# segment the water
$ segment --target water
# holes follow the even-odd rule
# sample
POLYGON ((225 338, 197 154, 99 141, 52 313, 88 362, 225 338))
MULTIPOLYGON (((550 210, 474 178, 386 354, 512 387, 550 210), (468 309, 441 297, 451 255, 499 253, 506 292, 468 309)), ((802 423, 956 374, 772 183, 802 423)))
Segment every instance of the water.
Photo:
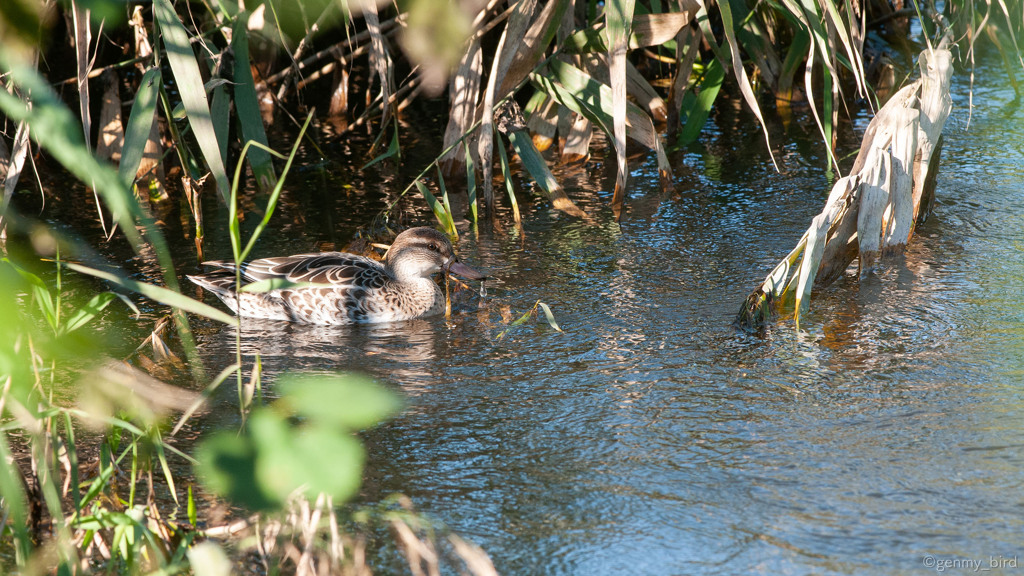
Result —
MULTIPOLYGON (((405 395, 409 406, 399 417, 364 435, 370 456, 361 502, 376 502, 397 491, 411 496, 418 509, 486 549, 502 574, 924 573, 971 562, 1008 564, 1018 557, 1024 525, 1024 413, 1021 400, 1024 348, 1024 260, 1020 233, 1024 208, 1024 116, 1000 68, 981 69, 974 91, 977 108, 967 131, 967 75, 958 72, 937 190, 937 207, 901 260, 890 262, 864 284, 850 275, 816 295, 798 333, 787 319, 757 337, 730 327, 743 299, 798 239, 829 193, 818 137, 805 111, 796 110, 794 122, 770 126, 782 172, 776 173, 750 117, 722 106, 703 144, 673 155, 677 193, 662 194, 653 160, 635 166, 626 216, 616 225, 608 205, 615 176, 607 158, 598 155, 585 170, 558 169, 569 194, 591 217, 585 220, 566 217, 539 200, 524 202, 524 226, 518 230, 504 211, 495 226, 464 232, 457 248, 464 261, 492 276, 482 297, 475 286, 459 295, 456 315, 392 325, 330 328, 252 321, 243 335, 243 353, 261 353, 269 396, 281 371, 359 370, 405 395), (548 303, 564 333, 538 320, 497 335, 538 300, 548 303)), ((409 175, 378 166, 360 176, 361 159, 328 138, 329 167, 308 164, 282 198, 281 208, 254 257, 311 251, 318 242, 344 246, 355 230, 384 206, 375 195, 385 189, 391 201, 409 175)), ((233 334, 198 319, 195 333, 210 374, 233 362, 233 334)), ((231 392, 221 407, 194 424, 209 429, 238 424, 231 392)), ((225 257, 230 249, 223 231, 210 225, 207 258, 225 257)), ((428 214, 413 201, 403 204, 408 224, 429 223, 428 214)), ((437 151, 431 136, 406 143, 424 157, 437 151)), ((400 570, 397 556, 374 559, 381 570, 400 570)), ((211 199, 206 222, 223 222, 225 214, 211 199)))
MULTIPOLYGON (((1021 403, 1024 320, 1024 261, 1020 240, 1024 174, 1024 114, 995 69, 982 71, 975 89, 976 112, 967 129, 965 74, 957 75, 955 107, 947 128, 935 210, 905 254, 862 285, 851 275, 818 294, 798 334, 790 321, 779 322, 761 337, 739 333, 729 325, 744 297, 794 244, 828 193, 810 133, 780 154, 783 174, 775 173, 749 121, 712 129, 732 136, 675 156, 678 194, 662 195, 653 162, 634 170, 629 208, 620 227, 607 207, 613 175, 600 157, 585 172, 562 171, 568 192, 592 216, 587 222, 566 217, 540 203, 529 205, 522 231, 507 224, 464 233, 458 247, 463 260, 493 276, 485 297, 465 292, 457 315, 386 326, 327 328, 261 323, 245 333, 245 352, 262 352, 267 379, 284 370, 354 369, 369 373, 407 396, 408 410, 365 436, 371 456, 362 500, 372 502, 400 491, 426 513, 486 549, 502 574, 916 573, 977 562, 1013 567, 1024 531, 1024 414, 1021 403), (538 298, 550 305, 564 333, 534 321, 497 338, 507 321, 529 309, 538 298)), ((212 328, 200 336, 201 351, 217 367, 229 362, 231 346, 226 335, 212 328)), ((792 138, 793 127, 773 126, 777 142, 792 138)), ((310 241, 305 236, 291 245, 298 251, 310 241)))

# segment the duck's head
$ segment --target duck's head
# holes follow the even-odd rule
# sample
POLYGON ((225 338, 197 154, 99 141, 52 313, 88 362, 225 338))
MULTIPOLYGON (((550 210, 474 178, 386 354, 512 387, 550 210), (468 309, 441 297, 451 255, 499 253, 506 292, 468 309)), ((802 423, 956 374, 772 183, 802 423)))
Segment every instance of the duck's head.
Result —
POLYGON ((450 241, 444 234, 430 227, 418 227, 404 231, 396 237, 385 257, 385 265, 392 270, 399 281, 405 281, 420 278, 429 278, 442 271, 473 280, 484 280, 486 276, 461 263, 457 259, 450 241))

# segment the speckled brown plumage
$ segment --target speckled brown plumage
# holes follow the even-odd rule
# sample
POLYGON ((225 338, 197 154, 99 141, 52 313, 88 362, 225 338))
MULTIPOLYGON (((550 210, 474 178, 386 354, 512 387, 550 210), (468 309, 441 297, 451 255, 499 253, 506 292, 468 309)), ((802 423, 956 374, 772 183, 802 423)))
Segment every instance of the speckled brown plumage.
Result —
POLYGON ((431 228, 421 227, 405 231, 396 238, 382 263, 365 257, 339 252, 330 252, 266 258, 243 263, 239 269, 243 285, 266 280, 286 283, 283 287, 263 292, 237 292, 235 288, 235 263, 230 261, 212 261, 203 264, 218 269, 210 273, 187 277, 194 283, 212 292, 240 316, 332 325, 397 321, 438 314, 445 309, 444 294, 432 277, 439 272, 450 272, 471 279, 484 279, 483 275, 457 261, 451 243, 445 235, 431 228))

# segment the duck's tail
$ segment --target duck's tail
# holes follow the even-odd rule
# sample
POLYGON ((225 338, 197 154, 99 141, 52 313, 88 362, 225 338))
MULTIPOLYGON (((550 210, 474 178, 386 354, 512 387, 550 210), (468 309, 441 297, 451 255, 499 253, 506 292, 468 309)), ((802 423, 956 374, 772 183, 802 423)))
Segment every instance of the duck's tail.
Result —
POLYGON ((231 310, 237 314, 238 310, 238 302, 237 295, 235 291, 235 277, 234 273, 222 270, 200 275, 185 275, 189 280, 202 288, 210 291, 226 304, 231 310))
POLYGON ((262 292, 246 292, 238 293, 235 288, 235 275, 233 270, 218 270, 206 274, 185 276, 193 283, 211 292, 215 295, 236 314, 244 317, 296 321, 302 321, 284 301, 278 291, 262 292))

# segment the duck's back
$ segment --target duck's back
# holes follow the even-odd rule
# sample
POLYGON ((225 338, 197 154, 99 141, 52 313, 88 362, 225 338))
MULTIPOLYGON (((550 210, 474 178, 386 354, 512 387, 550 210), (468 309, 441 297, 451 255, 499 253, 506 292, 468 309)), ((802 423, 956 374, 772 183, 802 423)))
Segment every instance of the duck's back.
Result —
POLYGON ((259 259, 242 264, 239 270, 245 284, 268 280, 281 280, 287 283, 301 285, 260 292, 243 292, 239 295, 235 290, 235 263, 230 261, 218 261, 203 263, 219 269, 211 273, 188 277, 195 283, 212 291, 240 316, 323 324, 371 323, 403 320, 436 313, 443 309, 443 296, 435 283, 429 279, 413 282, 398 282, 387 268, 375 260, 342 252, 328 252, 259 259))

